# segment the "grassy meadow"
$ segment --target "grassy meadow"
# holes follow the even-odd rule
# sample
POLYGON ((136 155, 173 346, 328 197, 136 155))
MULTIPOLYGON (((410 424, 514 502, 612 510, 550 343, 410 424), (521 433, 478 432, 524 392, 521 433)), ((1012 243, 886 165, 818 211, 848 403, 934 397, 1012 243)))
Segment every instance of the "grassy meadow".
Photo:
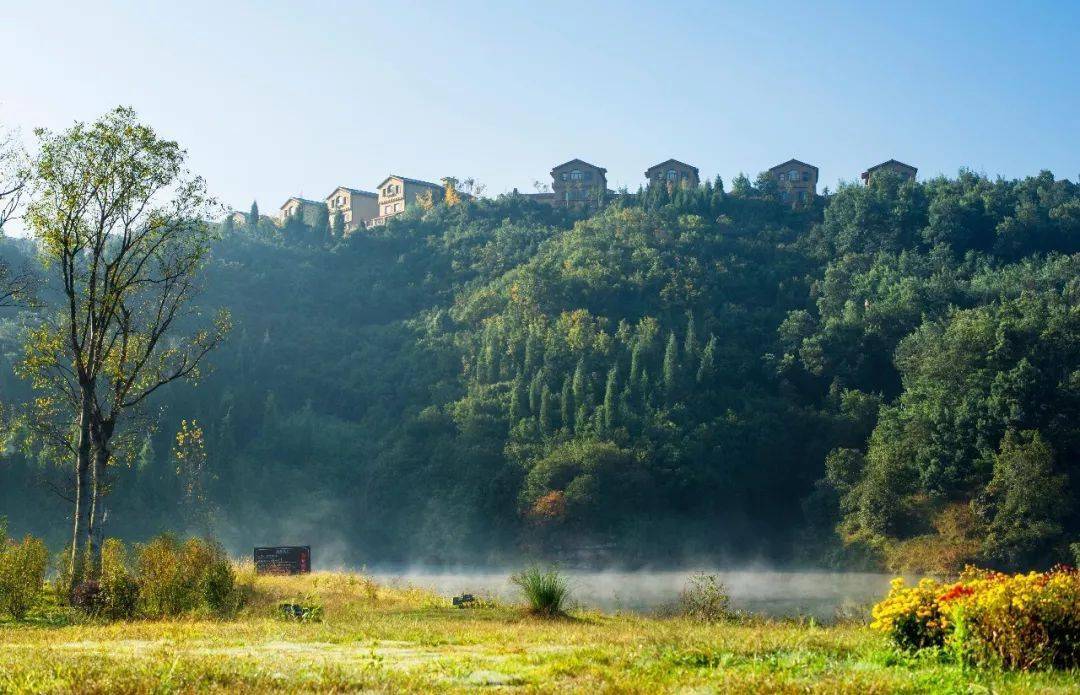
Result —
POLYGON ((862 621, 823 625, 809 621, 753 619, 707 623, 676 617, 655 617, 575 611, 558 618, 533 617, 520 606, 489 604, 463 610, 422 589, 380 586, 358 574, 318 573, 301 577, 249 577, 251 598, 236 619, 102 622, 76 617, 67 609, 40 607, 23 623, 0 622, 0 692, 334 692, 367 690, 389 692, 468 692, 488 689, 527 692, 1062 692, 1077 692, 1080 672, 1013 673, 961 668, 936 655, 907 656, 894 650, 885 637, 870 630, 862 621), (285 600, 321 608, 322 617, 308 622, 284 618, 278 605, 285 600))

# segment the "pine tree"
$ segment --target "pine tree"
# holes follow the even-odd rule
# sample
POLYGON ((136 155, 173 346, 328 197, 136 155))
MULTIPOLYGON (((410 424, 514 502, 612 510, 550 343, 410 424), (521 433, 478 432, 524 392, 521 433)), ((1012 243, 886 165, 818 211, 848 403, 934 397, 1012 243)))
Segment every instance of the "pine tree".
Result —
POLYGON ((665 390, 669 399, 673 399, 677 391, 679 373, 678 354, 678 344, 674 331, 671 331, 663 359, 663 377, 665 390))
POLYGON ((248 230, 253 232, 257 230, 260 215, 257 201, 253 201, 247 219, 248 230))
POLYGON ((700 365, 697 374, 696 379, 699 384, 707 384, 713 379, 715 372, 715 365, 717 346, 717 340, 715 335, 711 335, 701 356, 700 365))
POLYGON ((617 364, 612 366, 608 373, 603 404, 605 430, 609 433, 617 426, 618 419, 617 414, 618 380, 618 369, 617 364))

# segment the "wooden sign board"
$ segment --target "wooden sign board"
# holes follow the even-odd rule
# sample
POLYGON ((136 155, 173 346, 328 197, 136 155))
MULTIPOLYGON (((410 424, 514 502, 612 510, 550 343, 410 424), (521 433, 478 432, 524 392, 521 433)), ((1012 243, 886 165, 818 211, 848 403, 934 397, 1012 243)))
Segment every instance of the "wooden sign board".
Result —
POLYGON ((254 552, 254 563, 257 574, 266 574, 289 575, 311 573, 311 555, 310 546, 279 546, 277 547, 255 547, 254 552))

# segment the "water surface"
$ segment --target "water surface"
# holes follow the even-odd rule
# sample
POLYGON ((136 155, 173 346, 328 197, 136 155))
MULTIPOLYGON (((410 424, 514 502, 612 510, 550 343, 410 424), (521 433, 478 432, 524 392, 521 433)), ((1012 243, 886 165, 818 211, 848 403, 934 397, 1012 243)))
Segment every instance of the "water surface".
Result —
MULTIPOLYGON (((875 573, 747 570, 704 570, 718 576, 727 587, 733 608, 774 617, 810 616, 820 620, 830 620, 840 613, 860 613, 887 593, 890 576, 875 573)), ((667 571, 568 571, 572 602, 578 606, 613 612, 653 612, 673 604, 695 570, 671 570, 667 571)), ((404 573, 376 572, 376 580, 393 585, 412 585, 425 588, 447 597, 465 593, 511 602, 520 601, 520 592, 509 580, 510 572, 491 571, 475 572, 451 572, 432 570, 414 570, 404 573)))

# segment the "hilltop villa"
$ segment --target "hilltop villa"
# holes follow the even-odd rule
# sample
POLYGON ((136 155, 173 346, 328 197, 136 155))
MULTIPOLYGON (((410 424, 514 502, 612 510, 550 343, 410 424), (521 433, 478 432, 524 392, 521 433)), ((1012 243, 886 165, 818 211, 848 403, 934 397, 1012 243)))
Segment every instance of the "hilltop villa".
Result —
POLYGON ((369 221, 368 226, 384 224, 388 218, 403 213, 409 205, 414 204, 418 195, 430 194, 434 202, 441 200, 445 192, 444 186, 429 182, 391 174, 378 185, 378 215, 369 221))
POLYGON ((645 171, 645 176, 650 186, 665 184, 670 188, 676 186, 695 188, 699 185, 699 169, 676 159, 670 159, 653 166, 645 171))
POLYGON ((607 191, 606 169, 586 162, 580 159, 573 159, 553 168, 550 172, 553 180, 551 204, 558 206, 581 206, 592 203, 607 191))
POLYGON ((894 158, 871 167, 860 175, 866 185, 869 185, 871 177, 875 174, 881 171, 889 171, 898 174, 905 179, 910 180, 914 180, 918 171, 916 167, 900 162, 894 158))
POLYGON ((378 194, 372 192, 340 186, 325 198, 331 222, 338 213, 342 213, 343 227, 343 232, 347 234, 367 224, 379 214, 378 194))
POLYGON ((782 203, 800 204, 812 201, 816 195, 816 186, 818 178, 818 167, 795 159, 791 159, 783 163, 770 168, 767 172, 777 181, 780 199, 782 203))
POLYGON ((299 215, 305 224, 315 227, 321 220, 326 220, 328 212, 325 202, 311 200, 298 197, 291 197, 280 208, 279 222, 283 224, 291 218, 299 215))

